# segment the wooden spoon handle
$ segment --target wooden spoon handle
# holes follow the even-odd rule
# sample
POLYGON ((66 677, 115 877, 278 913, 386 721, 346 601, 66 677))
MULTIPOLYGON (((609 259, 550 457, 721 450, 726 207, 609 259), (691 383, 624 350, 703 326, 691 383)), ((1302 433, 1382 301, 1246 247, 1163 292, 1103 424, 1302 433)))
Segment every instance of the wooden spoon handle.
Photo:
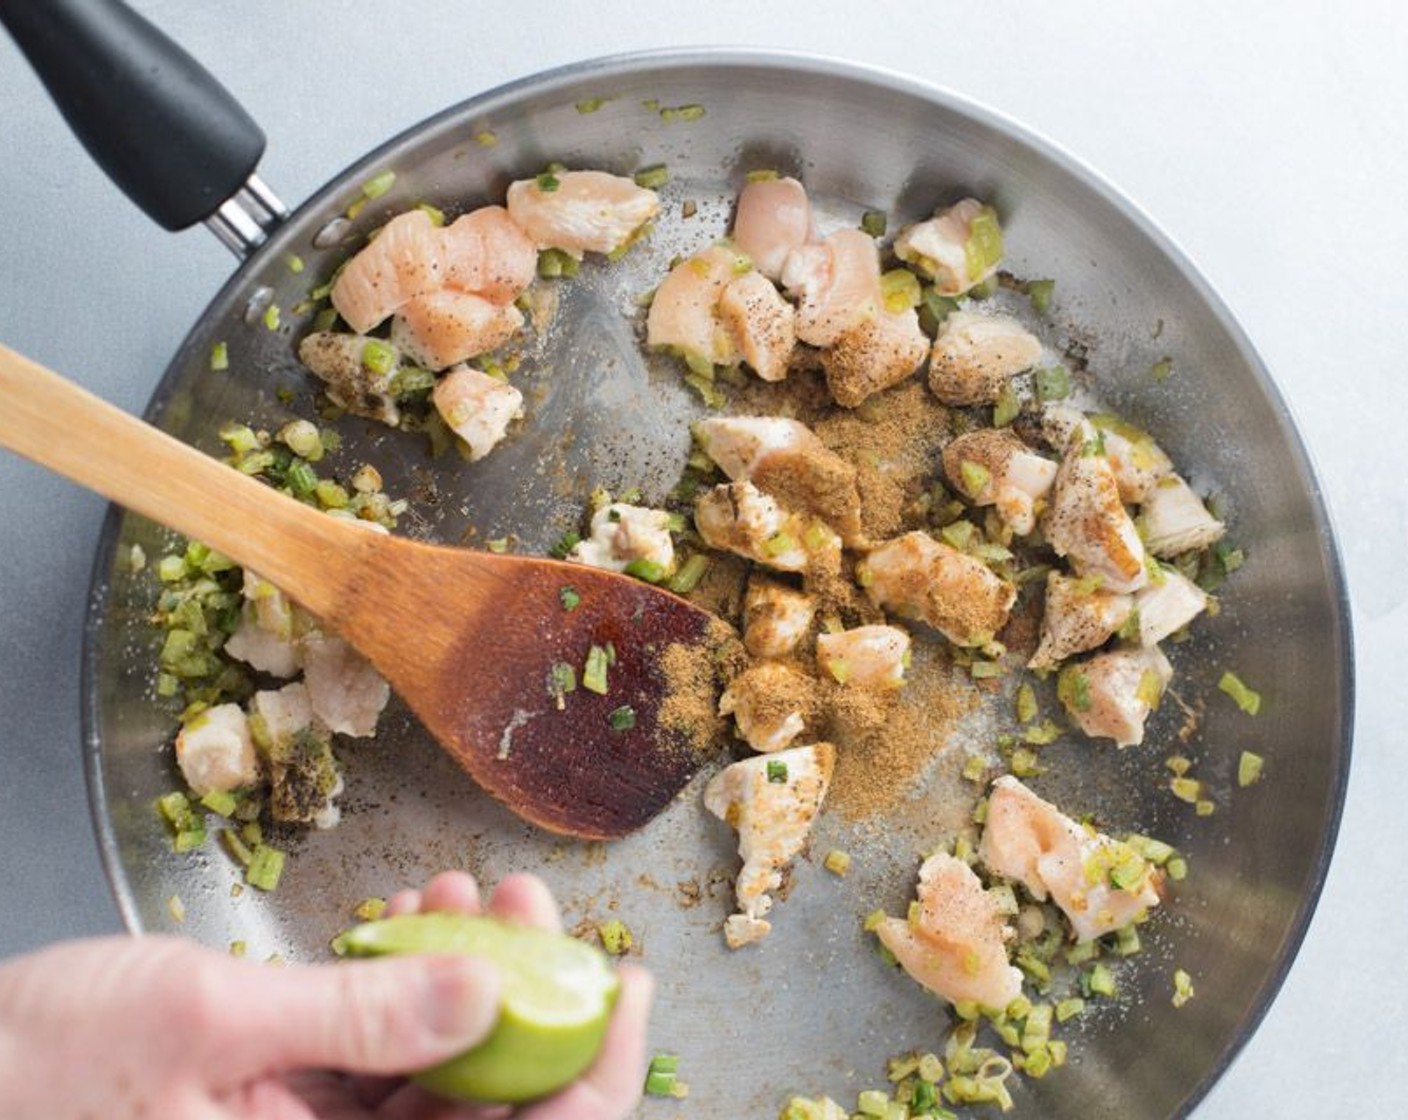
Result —
POLYGON ((140 514, 218 550, 267 577, 316 615, 330 612, 337 602, 344 565, 369 542, 370 534, 315 511, 124 412, 33 361, 0 344, 0 444, 140 514))

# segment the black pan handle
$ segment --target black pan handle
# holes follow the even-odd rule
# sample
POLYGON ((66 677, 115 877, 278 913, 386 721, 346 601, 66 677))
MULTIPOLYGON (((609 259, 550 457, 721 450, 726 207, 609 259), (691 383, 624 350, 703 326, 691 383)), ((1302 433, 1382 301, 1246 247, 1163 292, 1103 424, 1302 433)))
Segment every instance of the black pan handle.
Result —
POLYGON ((0 18, 42 80, 74 132, 109 177, 147 214, 168 230, 180 230, 211 217, 226 201, 236 196, 253 174, 267 142, 261 129, 216 79, 179 46, 119 0, 0 0, 0 18))

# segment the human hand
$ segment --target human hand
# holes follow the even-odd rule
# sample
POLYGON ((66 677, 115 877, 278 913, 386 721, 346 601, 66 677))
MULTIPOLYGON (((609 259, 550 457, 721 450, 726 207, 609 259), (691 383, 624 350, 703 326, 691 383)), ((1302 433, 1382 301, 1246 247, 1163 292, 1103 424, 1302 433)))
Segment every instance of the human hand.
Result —
MULTIPOLYGON (((620 998, 599 1059, 582 1078, 555 1096, 514 1110, 447 1103, 393 1075, 446 1059, 485 1038, 496 1018, 500 981, 491 966, 469 957, 411 956, 328 965, 275 967, 227 956, 174 937, 75 940, 0 964, 0 1110, 10 1120, 178 1118, 182 1120, 487 1120, 619 1120, 633 1107, 640 1094, 651 980, 643 970, 623 966, 620 998)), ((539 879, 522 875, 505 877, 488 901, 488 913, 551 928, 560 924, 553 899, 539 879)), ((448 873, 391 900, 388 911, 481 909, 477 886, 468 875, 448 873)))

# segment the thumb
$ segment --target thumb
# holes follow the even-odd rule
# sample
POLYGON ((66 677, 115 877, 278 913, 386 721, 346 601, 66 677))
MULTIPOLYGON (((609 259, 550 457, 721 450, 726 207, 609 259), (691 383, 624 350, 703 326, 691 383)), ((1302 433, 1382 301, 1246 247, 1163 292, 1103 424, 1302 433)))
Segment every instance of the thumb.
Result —
POLYGON ((484 961, 462 956, 409 956, 362 962, 263 969, 253 984, 248 976, 239 1002, 245 1010, 257 999, 259 1028, 250 1034, 252 1049, 244 1068, 285 1071, 302 1068, 329 1068, 353 1073, 400 1074, 433 1065, 477 1044, 487 1036, 498 1018, 501 986, 498 973, 484 961))

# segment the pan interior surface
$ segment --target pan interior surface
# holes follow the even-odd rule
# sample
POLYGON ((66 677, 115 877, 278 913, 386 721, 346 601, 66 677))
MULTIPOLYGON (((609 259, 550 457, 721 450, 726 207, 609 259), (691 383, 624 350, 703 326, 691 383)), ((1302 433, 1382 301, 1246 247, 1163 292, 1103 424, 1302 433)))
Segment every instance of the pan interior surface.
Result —
MULTIPOLYGON (((1036 789, 1074 814, 1091 813, 1111 832, 1139 831, 1173 843, 1187 858, 1190 874, 1141 934, 1146 949, 1120 972, 1117 997, 1061 1029, 1071 1060, 1040 1082, 1015 1078, 1018 1115, 1091 1119, 1180 1116, 1201 1097, 1259 1020, 1299 945, 1333 845, 1348 763, 1352 687, 1347 613, 1338 564, 1316 482, 1280 399, 1252 350, 1208 286, 1146 220, 1084 169, 1002 119, 905 80, 816 60, 734 52, 636 57, 584 65, 508 87, 451 110, 387 145, 314 196, 231 281, 176 356, 147 413, 165 429, 216 454, 226 420, 276 427, 315 408, 311 383, 292 354, 309 321, 292 310, 378 223, 422 201, 454 213, 503 199, 506 184, 556 162, 626 173, 661 162, 670 170, 658 231, 619 262, 587 265, 532 343, 521 375, 528 416, 513 436, 482 463, 428 458, 423 438, 345 417, 339 464, 375 463, 389 493, 412 502, 401 528, 424 538, 472 544, 504 536, 538 554, 579 523, 592 487, 640 487, 649 505, 675 484, 690 446, 689 422, 706 413, 672 360, 643 354, 638 335, 641 302, 674 258, 722 236, 746 171, 768 167, 803 180, 827 229, 884 209, 893 231, 968 193, 990 201, 1002 213, 1010 272, 1057 281, 1047 342, 1083 356, 1103 398, 1154 435, 1186 474, 1217 489, 1247 563, 1220 592, 1221 612, 1171 653, 1179 704, 1164 704, 1138 749, 1068 737, 1045 749, 1036 789), (314 238, 358 196, 360 183, 388 168, 397 174, 392 190, 363 209, 344 242, 317 249, 314 238), (1218 809, 1202 818, 1168 792, 1167 756, 1191 756, 1218 809), (1253 721, 1216 690, 1228 668, 1263 692, 1263 711, 1253 721), (1266 778, 1239 789, 1236 759, 1245 749, 1267 756, 1266 778), (1174 1009, 1173 971, 1190 973, 1198 995, 1174 1009), (210 372, 214 343, 227 344, 230 370, 210 372), (277 331, 261 318, 270 301, 283 310, 277 331), (1173 374, 1161 381, 1150 370, 1168 357, 1173 374), (1183 742, 1184 706, 1199 716, 1183 742)), ((790 1093, 827 1093, 844 1102, 883 1082, 887 1057, 942 1048, 948 1012, 878 955, 861 922, 875 908, 903 914, 920 855, 947 841, 972 804, 944 797, 943 764, 992 741, 994 722, 978 711, 943 745, 930 792, 884 820, 824 814, 765 943, 729 953, 720 935, 737 866, 732 832, 701 809, 701 778, 648 829, 610 846, 563 841, 525 825, 475 788, 393 701, 376 738, 341 750, 348 787, 338 828, 288 837, 289 865, 276 893, 238 890, 238 871, 214 842, 194 854, 173 854, 151 805, 175 783, 171 717, 154 702, 153 579, 125 562, 135 543, 155 558, 171 538, 148 522, 113 512, 97 560, 86 653, 87 748, 95 819, 119 905, 132 929, 171 930, 170 899, 184 904, 183 932, 218 948, 243 940, 251 953, 319 961, 360 900, 418 884, 444 867, 465 867, 490 882, 516 869, 541 873, 562 900, 568 925, 625 920, 661 984, 650 1045, 679 1054, 694 1115, 773 1116, 790 1093), (821 867, 833 847, 853 855, 853 873, 839 879, 821 867)))

